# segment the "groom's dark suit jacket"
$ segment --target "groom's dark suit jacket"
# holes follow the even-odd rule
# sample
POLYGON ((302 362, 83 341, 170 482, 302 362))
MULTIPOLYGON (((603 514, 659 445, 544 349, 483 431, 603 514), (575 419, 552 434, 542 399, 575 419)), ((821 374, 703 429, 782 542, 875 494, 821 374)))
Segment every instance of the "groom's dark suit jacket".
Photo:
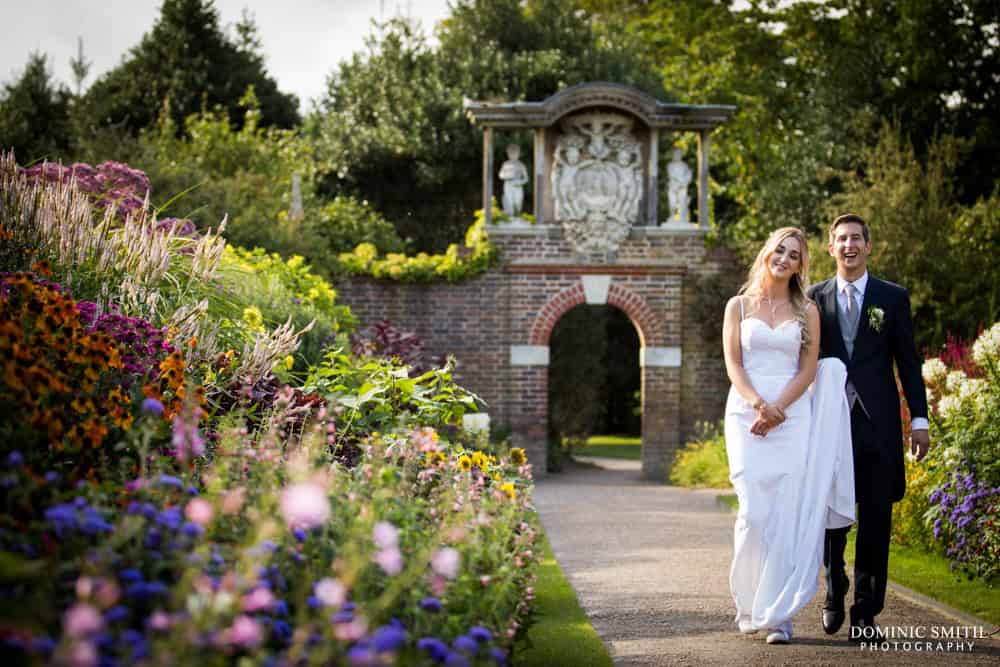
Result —
POLYGON ((887 465, 885 483, 891 484, 890 495, 892 502, 900 500, 905 492, 904 452, 899 398, 893 370, 895 364, 912 417, 927 417, 927 401, 921 370, 922 362, 915 349, 910 303, 907 291, 899 285, 874 278, 869 272, 853 353, 849 359, 843 338, 837 312, 837 282, 835 277, 810 288, 809 295, 818 305, 821 316, 821 358, 834 357, 841 359, 847 367, 848 375, 873 422, 882 459, 887 465), (879 331, 875 331, 870 324, 871 308, 881 308, 885 316, 879 331))

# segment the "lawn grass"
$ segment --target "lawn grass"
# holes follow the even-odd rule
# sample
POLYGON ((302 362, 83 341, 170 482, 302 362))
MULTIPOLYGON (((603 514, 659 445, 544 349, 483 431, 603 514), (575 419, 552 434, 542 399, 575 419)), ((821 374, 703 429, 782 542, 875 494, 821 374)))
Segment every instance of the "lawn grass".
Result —
POLYGON ((633 460, 641 460, 641 437, 632 437, 600 435, 588 437, 585 446, 575 451, 575 455, 624 459, 633 460))
POLYGON ((569 584, 556 560, 546 537, 542 533, 540 546, 543 559, 538 570, 535 592, 536 617, 525 638, 518 641, 514 648, 511 662, 518 667, 550 667, 556 665, 571 665, 585 667, 612 667, 612 662, 605 647, 580 606, 575 593, 569 584))
MULTIPOLYGON (((970 581, 964 576, 951 570, 948 559, 936 554, 930 554, 914 549, 890 544, 889 577, 893 582, 954 608, 982 619, 994 625, 1000 625, 1000 586, 988 586, 977 580, 970 581)), ((852 529, 848 536, 845 558, 850 564, 854 562, 856 531, 852 529)), ((720 503, 735 511, 739 508, 735 494, 720 494, 717 498, 720 503)))

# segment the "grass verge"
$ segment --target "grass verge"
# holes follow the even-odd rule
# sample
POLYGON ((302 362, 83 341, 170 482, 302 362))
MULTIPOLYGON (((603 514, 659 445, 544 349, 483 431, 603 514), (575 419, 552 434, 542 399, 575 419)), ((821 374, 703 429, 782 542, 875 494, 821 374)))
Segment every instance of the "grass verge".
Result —
MULTIPOLYGON (((987 585, 977 580, 968 580, 965 576, 951 570, 949 560, 937 554, 926 553, 915 549, 890 544, 889 578, 896 583, 949 606, 982 619, 994 625, 1000 625, 1000 587, 987 585)), ((736 494, 721 494, 717 496, 719 503, 735 511, 739 508, 736 494)), ((848 536, 845 558, 850 564, 854 562, 856 531, 852 530, 848 536)))
POLYGON ((625 459, 632 460, 641 460, 641 438, 601 435, 587 438, 586 445, 575 452, 576 455, 625 459))
POLYGON ((520 667, 550 667, 554 665, 568 665, 602 667, 612 667, 612 662, 605 647, 580 606, 574 591, 566 579, 552 552, 547 537, 543 535, 541 543, 543 559, 538 571, 535 593, 536 617, 525 638, 515 645, 511 663, 520 667))

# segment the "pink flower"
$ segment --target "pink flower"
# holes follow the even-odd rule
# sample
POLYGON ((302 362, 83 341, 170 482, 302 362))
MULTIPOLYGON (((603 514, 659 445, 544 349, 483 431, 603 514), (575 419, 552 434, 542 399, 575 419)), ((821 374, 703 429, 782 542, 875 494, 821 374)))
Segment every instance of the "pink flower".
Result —
POLYGON ((401 553, 398 548, 394 547, 380 550, 372 559, 390 576, 396 576, 403 570, 403 558, 401 553))
POLYGON ((195 498, 188 503, 185 509, 185 516, 192 522, 203 527, 207 526, 213 518, 214 510, 211 503, 201 498, 195 498))
POLYGON ((246 615, 240 615, 234 620, 233 624, 227 631, 229 642, 235 645, 245 648, 254 648, 261 643, 263 636, 261 628, 258 622, 246 615))
POLYGON ((223 514, 228 515, 237 514, 241 509, 245 499, 245 490, 242 486, 237 488, 227 491, 223 498, 221 510, 223 514))
POLYGON ((453 548, 445 547, 435 552, 431 559, 431 566, 434 572, 448 579, 454 579, 458 573, 460 565, 460 555, 458 551, 453 548))
POLYGON ((373 538, 375 543, 378 548, 383 550, 398 546, 398 540, 399 530, 391 523, 386 521, 382 521, 375 524, 373 531, 373 538))
POLYGON ((76 642, 72 647, 69 654, 68 664, 72 667, 92 667, 97 664, 98 658, 98 654, 94 645, 90 642, 76 642))
POLYGON ((334 633, 336 638, 341 641, 356 641, 365 635, 368 629, 368 625, 364 618, 358 617, 351 621, 344 623, 336 623, 334 626, 334 633))
POLYGON ((71 637, 82 637, 94 634, 100 631, 104 625, 103 617, 97 609, 90 604, 79 603, 69 608, 65 613, 63 620, 64 632, 71 637))
POLYGON ((281 497, 280 504, 282 513, 288 525, 293 528, 297 527, 308 529, 322 525, 329 519, 331 512, 329 500, 323 488, 314 483, 305 482, 296 484, 286 488, 281 497))
POLYGON ((250 613, 269 610, 274 606, 275 599, 270 590, 262 587, 258 587, 242 598, 242 607, 244 611, 250 613))
POLYGON ((334 607, 339 607, 346 599, 347 588, 338 580, 331 578, 324 578, 316 583, 314 591, 315 595, 325 606, 334 607))
POLYGON ((149 617, 149 624, 150 628, 156 631, 164 631, 170 628, 171 622, 170 616, 161 610, 157 610, 149 617))

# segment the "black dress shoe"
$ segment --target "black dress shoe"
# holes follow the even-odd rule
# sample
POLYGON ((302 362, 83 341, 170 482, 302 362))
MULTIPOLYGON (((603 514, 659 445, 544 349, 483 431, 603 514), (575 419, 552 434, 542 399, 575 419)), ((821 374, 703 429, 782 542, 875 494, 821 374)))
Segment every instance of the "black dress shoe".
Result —
POLYGON ((824 608, 822 614, 822 623, 825 634, 832 635, 839 631, 845 620, 846 615, 844 609, 828 609, 824 608))
POLYGON ((827 601, 822 613, 822 623, 825 634, 832 635, 839 631, 845 621, 846 615, 844 608, 844 598, 849 590, 850 582, 846 574, 841 571, 839 584, 835 589, 828 594, 827 601))

